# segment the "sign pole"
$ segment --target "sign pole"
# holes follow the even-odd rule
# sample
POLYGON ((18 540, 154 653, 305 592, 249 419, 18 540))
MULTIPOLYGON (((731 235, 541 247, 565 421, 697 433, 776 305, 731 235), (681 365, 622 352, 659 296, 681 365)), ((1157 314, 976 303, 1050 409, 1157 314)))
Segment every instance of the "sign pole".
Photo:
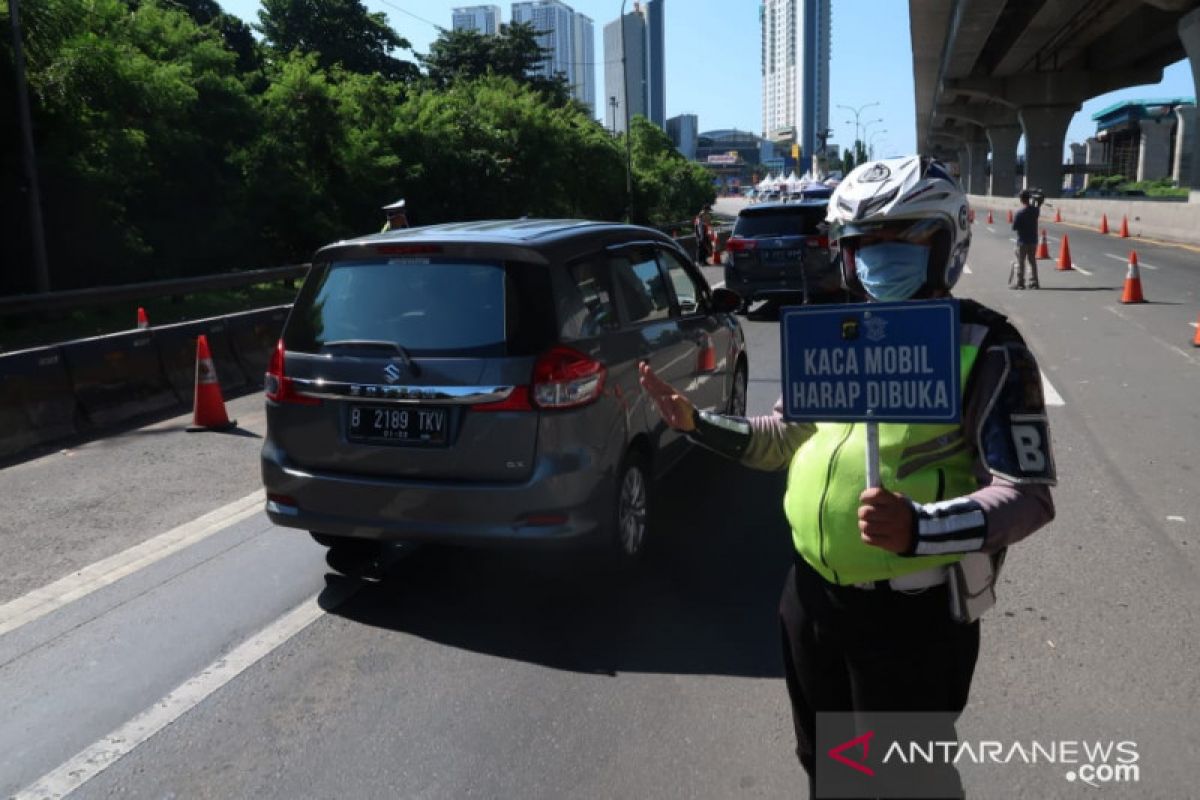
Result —
POLYGON ((866 488, 875 488, 881 485, 879 470, 879 438, 878 423, 874 421, 867 421, 866 426, 866 488))

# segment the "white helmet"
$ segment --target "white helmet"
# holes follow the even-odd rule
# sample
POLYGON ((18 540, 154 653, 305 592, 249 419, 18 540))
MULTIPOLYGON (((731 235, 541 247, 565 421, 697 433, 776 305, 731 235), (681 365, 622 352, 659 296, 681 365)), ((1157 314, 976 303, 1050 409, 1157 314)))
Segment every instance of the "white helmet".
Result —
POLYGON ((969 210, 966 195, 940 162, 919 155, 864 163, 853 169, 838 186, 829 201, 827 219, 830 224, 830 237, 837 240, 841 253, 843 279, 848 290, 867 295, 856 267, 856 253, 863 240, 894 240, 926 246, 929 252, 924 279, 911 297, 920 297, 953 287, 963 271, 970 242, 969 210))

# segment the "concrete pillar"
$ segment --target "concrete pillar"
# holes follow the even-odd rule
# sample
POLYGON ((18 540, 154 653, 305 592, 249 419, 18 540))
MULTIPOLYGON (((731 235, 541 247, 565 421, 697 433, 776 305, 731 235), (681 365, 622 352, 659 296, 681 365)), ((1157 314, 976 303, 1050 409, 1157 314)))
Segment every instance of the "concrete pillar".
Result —
MULTIPOLYGON (((1086 165, 1086 146, 1082 143, 1070 143, 1069 146, 1071 153, 1071 164, 1075 166, 1086 165)), ((1077 192, 1081 190, 1083 186, 1084 173, 1073 171, 1069 177, 1068 185, 1072 192, 1077 192)))
POLYGON ((1177 122, 1175 149, 1172 168, 1172 177, 1177 186, 1187 186, 1187 177, 1191 175, 1192 154, 1195 150, 1196 144, 1197 108, 1193 105, 1175 107, 1175 114, 1177 122))
POLYGON ((1173 116, 1160 119, 1144 119, 1140 121, 1141 134, 1139 145, 1138 164, 1136 176, 1138 181, 1159 179, 1168 176, 1170 169, 1170 134, 1175 121, 1173 116))
POLYGON ((993 196, 1012 197, 1016 192, 1015 170, 1017 146, 1022 133, 1020 125, 998 125, 985 128, 991 151, 991 179, 988 193, 993 196))
MULTIPOLYGON (((1178 23, 1177 31, 1190 63, 1196 96, 1200 98, 1200 9, 1195 9, 1182 16, 1178 23)), ((1193 141, 1188 161, 1189 171, 1180 176, 1191 189, 1189 202, 1196 203, 1200 202, 1200 137, 1193 137, 1193 141)))
MULTIPOLYGON (((1100 166, 1106 164, 1105 145, 1101 140, 1095 137, 1089 137, 1085 143, 1085 163, 1089 166, 1100 166)), ((1090 185, 1091 171, 1084 176, 1083 187, 1085 189, 1090 185)))
POLYGON ((1021 108, 1018 113, 1025 136, 1025 151, 1026 157, 1025 186, 1042 188, 1048 197, 1060 196, 1063 181, 1062 160, 1066 130, 1071 120, 1080 107, 1078 103, 1072 104, 1027 106, 1021 108))
POLYGON ((969 171, 967 175, 967 191, 972 194, 983 195, 988 193, 987 172, 987 165, 988 145, 986 139, 968 142, 965 147, 968 153, 969 171))

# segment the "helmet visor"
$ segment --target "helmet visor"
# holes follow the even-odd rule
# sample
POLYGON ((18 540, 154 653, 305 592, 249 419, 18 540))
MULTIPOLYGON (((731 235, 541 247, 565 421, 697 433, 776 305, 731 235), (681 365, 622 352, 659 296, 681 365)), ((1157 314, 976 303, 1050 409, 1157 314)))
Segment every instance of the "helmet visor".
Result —
POLYGON ((857 222, 845 224, 839 232, 838 237, 842 246, 856 249, 876 244, 895 242, 928 246, 932 244, 936 234, 949 229, 949 223, 936 217, 913 220, 905 220, 870 222, 857 222))

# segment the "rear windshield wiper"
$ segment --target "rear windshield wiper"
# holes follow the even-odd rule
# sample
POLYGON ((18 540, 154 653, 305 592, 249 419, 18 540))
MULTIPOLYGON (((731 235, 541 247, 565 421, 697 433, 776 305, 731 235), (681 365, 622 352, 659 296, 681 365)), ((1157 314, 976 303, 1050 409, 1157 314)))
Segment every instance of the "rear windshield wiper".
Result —
POLYGON ((396 342, 384 340, 347 339, 322 343, 323 349, 387 349, 398 354, 413 376, 419 376, 421 372, 419 365, 414 361, 406 349, 396 342))

